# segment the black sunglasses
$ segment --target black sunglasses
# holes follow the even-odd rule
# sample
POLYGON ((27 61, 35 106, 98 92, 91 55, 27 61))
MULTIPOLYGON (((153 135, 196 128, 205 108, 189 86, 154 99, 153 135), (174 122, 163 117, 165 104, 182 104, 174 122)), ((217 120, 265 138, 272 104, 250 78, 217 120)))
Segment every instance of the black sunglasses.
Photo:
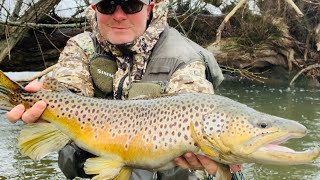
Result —
POLYGON ((145 4, 138 0, 105 0, 100 2, 96 5, 98 12, 99 12, 103 14, 107 14, 109 15, 114 13, 116 9, 117 5, 120 5, 123 12, 127 14, 133 14, 137 13, 141 11, 144 5, 145 4))

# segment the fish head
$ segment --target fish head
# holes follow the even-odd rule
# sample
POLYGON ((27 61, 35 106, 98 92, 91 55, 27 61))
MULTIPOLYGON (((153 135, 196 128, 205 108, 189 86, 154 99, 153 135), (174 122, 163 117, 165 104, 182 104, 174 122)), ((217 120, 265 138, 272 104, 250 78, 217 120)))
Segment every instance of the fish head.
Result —
POLYGON ((239 163, 250 162, 268 164, 302 164, 307 163, 319 157, 320 153, 319 146, 305 151, 296 151, 287 147, 279 145, 290 139, 295 138, 301 138, 307 134, 307 128, 301 124, 295 121, 274 116, 260 112, 241 104, 238 105, 220 106, 209 114, 205 115, 203 119, 203 127, 202 132, 208 145, 217 153, 220 161, 230 163, 239 163))

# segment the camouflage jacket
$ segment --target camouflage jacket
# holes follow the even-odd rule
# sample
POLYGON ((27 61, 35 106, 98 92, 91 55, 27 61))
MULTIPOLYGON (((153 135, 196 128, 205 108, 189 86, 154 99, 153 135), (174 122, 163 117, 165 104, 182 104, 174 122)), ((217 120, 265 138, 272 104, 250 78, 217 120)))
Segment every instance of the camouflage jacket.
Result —
MULTIPOLYGON (((165 91, 167 93, 198 92, 207 93, 214 93, 213 85, 206 79, 206 68, 205 63, 201 56, 194 50, 190 46, 190 42, 184 40, 185 38, 178 34, 176 30, 167 28, 160 38, 158 43, 154 49, 151 57, 151 61, 158 60, 164 61, 164 58, 169 59, 182 59, 183 61, 173 72, 168 80, 168 85, 165 91), (168 56, 169 49, 171 53, 168 56), (169 40, 174 37, 171 41, 169 40)), ((94 43, 89 32, 84 32, 70 39, 60 56, 58 63, 53 71, 53 76, 69 88, 78 93, 87 96, 94 96, 94 87, 89 70, 90 60, 94 55, 95 53, 94 43)), ((215 82, 217 84, 221 83, 222 77, 221 70, 216 65, 213 70, 216 75, 215 82)), ((147 65, 145 73, 150 73, 149 67, 147 65)), ((214 61, 216 64, 215 59, 209 59, 209 61, 214 61)), ((150 81, 150 76, 147 77, 150 81)), ((206 51, 203 48, 202 51, 206 51)), ((120 67, 118 71, 121 71, 120 67)))

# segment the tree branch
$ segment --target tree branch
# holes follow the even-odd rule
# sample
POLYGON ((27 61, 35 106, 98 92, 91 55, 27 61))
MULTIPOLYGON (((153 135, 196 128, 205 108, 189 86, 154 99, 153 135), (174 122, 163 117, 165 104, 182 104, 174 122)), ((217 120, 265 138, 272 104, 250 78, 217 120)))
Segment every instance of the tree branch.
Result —
POLYGON ((81 23, 65 24, 42 24, 38 23, 24 22, 20 22, 16 21, 12 22, 13 21, 1 22, 0 20, 0 25, 12 26, 23 27, 40 28, 80 28, 88 26, 89 25, 85 22, 81 23))
POLYGON ((304 15, 301 11, 292 0, 286 0, 287 3, 291 5, 298 15, 299 17, 303 17, 304 15))
POLYGON ((90 4, 89 0, 83 0, 88 7, 90 4))
POLYGON ((36 79, 40 78, 45 75, 52 71, 55 67, 55 65, 53 65, 40 72, 34 76, 30 78, 18 79, 17 82, 30 82, 36 79))
POLYGON ((232 10, 232 11, 228 13, 226 17, 225 17, 223 21, 218 28, 216 36, 216 41, 212 44, 215 45, 219 45, 219 44, 221 40, 221 35, 223 28, 224 30, 225 25, 229 20, 236 12, 239 9, 245 4, 247 3, 247 0, 241 0, 232 10))
POLYGON ((21 0, 16 0, 15 8, 14 8, 13 12, 9 18, 10 21, 12 21, 16 20, 19 16, 20 11, 22 6, 23 1, 21 0))
POLYGON ((314 65, 309 65, 309 66, 303 69, 298 73, 297 73, 291 81, 289 85, 289 86, 293 86, 294 81, 304 72, 312 69, 319 68, 320 68, 320 64, 312 64, 314 65))

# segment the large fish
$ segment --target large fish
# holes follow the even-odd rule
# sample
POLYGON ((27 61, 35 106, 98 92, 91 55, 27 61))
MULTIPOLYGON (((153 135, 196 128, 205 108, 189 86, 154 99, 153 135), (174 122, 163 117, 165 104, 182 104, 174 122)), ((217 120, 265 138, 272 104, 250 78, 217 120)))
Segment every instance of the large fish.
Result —
MULTIPOLYGON (((197 154, 204 154, 222 164, 259 163, 265 164, 290 165, 308 163, 319 156, 319 146, 300 152, 278 145, 289 139, 302 137, 307 133, 307 129, 297 122, 259 112, 242 104, 225 97, 209 94, 189 93, 152 99, 128 100, 123 101, 92 98, 76 95, 61 87, 57 81, 48 81, 44 86, 52 90, 27 93, 23 88, 0 72, 0 109, 9 110, 16 105, 22 103, 29 109, 36 101, 45 100, 48 105, 41 117, 44 121, 32 124, 25 124, 18 139, 18 145, 21 153, 35 160, 39 160, 49 153, 59 150, 71 141, 83 149, 97 156, 86 161, 84 167, 85 173, 96 175, 93 179, 128 179, 132 168, 139 168, 157 171, 169 169, 175 166, 173 159, 187 152, 193 152, 197 154)), ((228 169, 220 165, 217 174, 217 179, 226 179, 228 169)))

